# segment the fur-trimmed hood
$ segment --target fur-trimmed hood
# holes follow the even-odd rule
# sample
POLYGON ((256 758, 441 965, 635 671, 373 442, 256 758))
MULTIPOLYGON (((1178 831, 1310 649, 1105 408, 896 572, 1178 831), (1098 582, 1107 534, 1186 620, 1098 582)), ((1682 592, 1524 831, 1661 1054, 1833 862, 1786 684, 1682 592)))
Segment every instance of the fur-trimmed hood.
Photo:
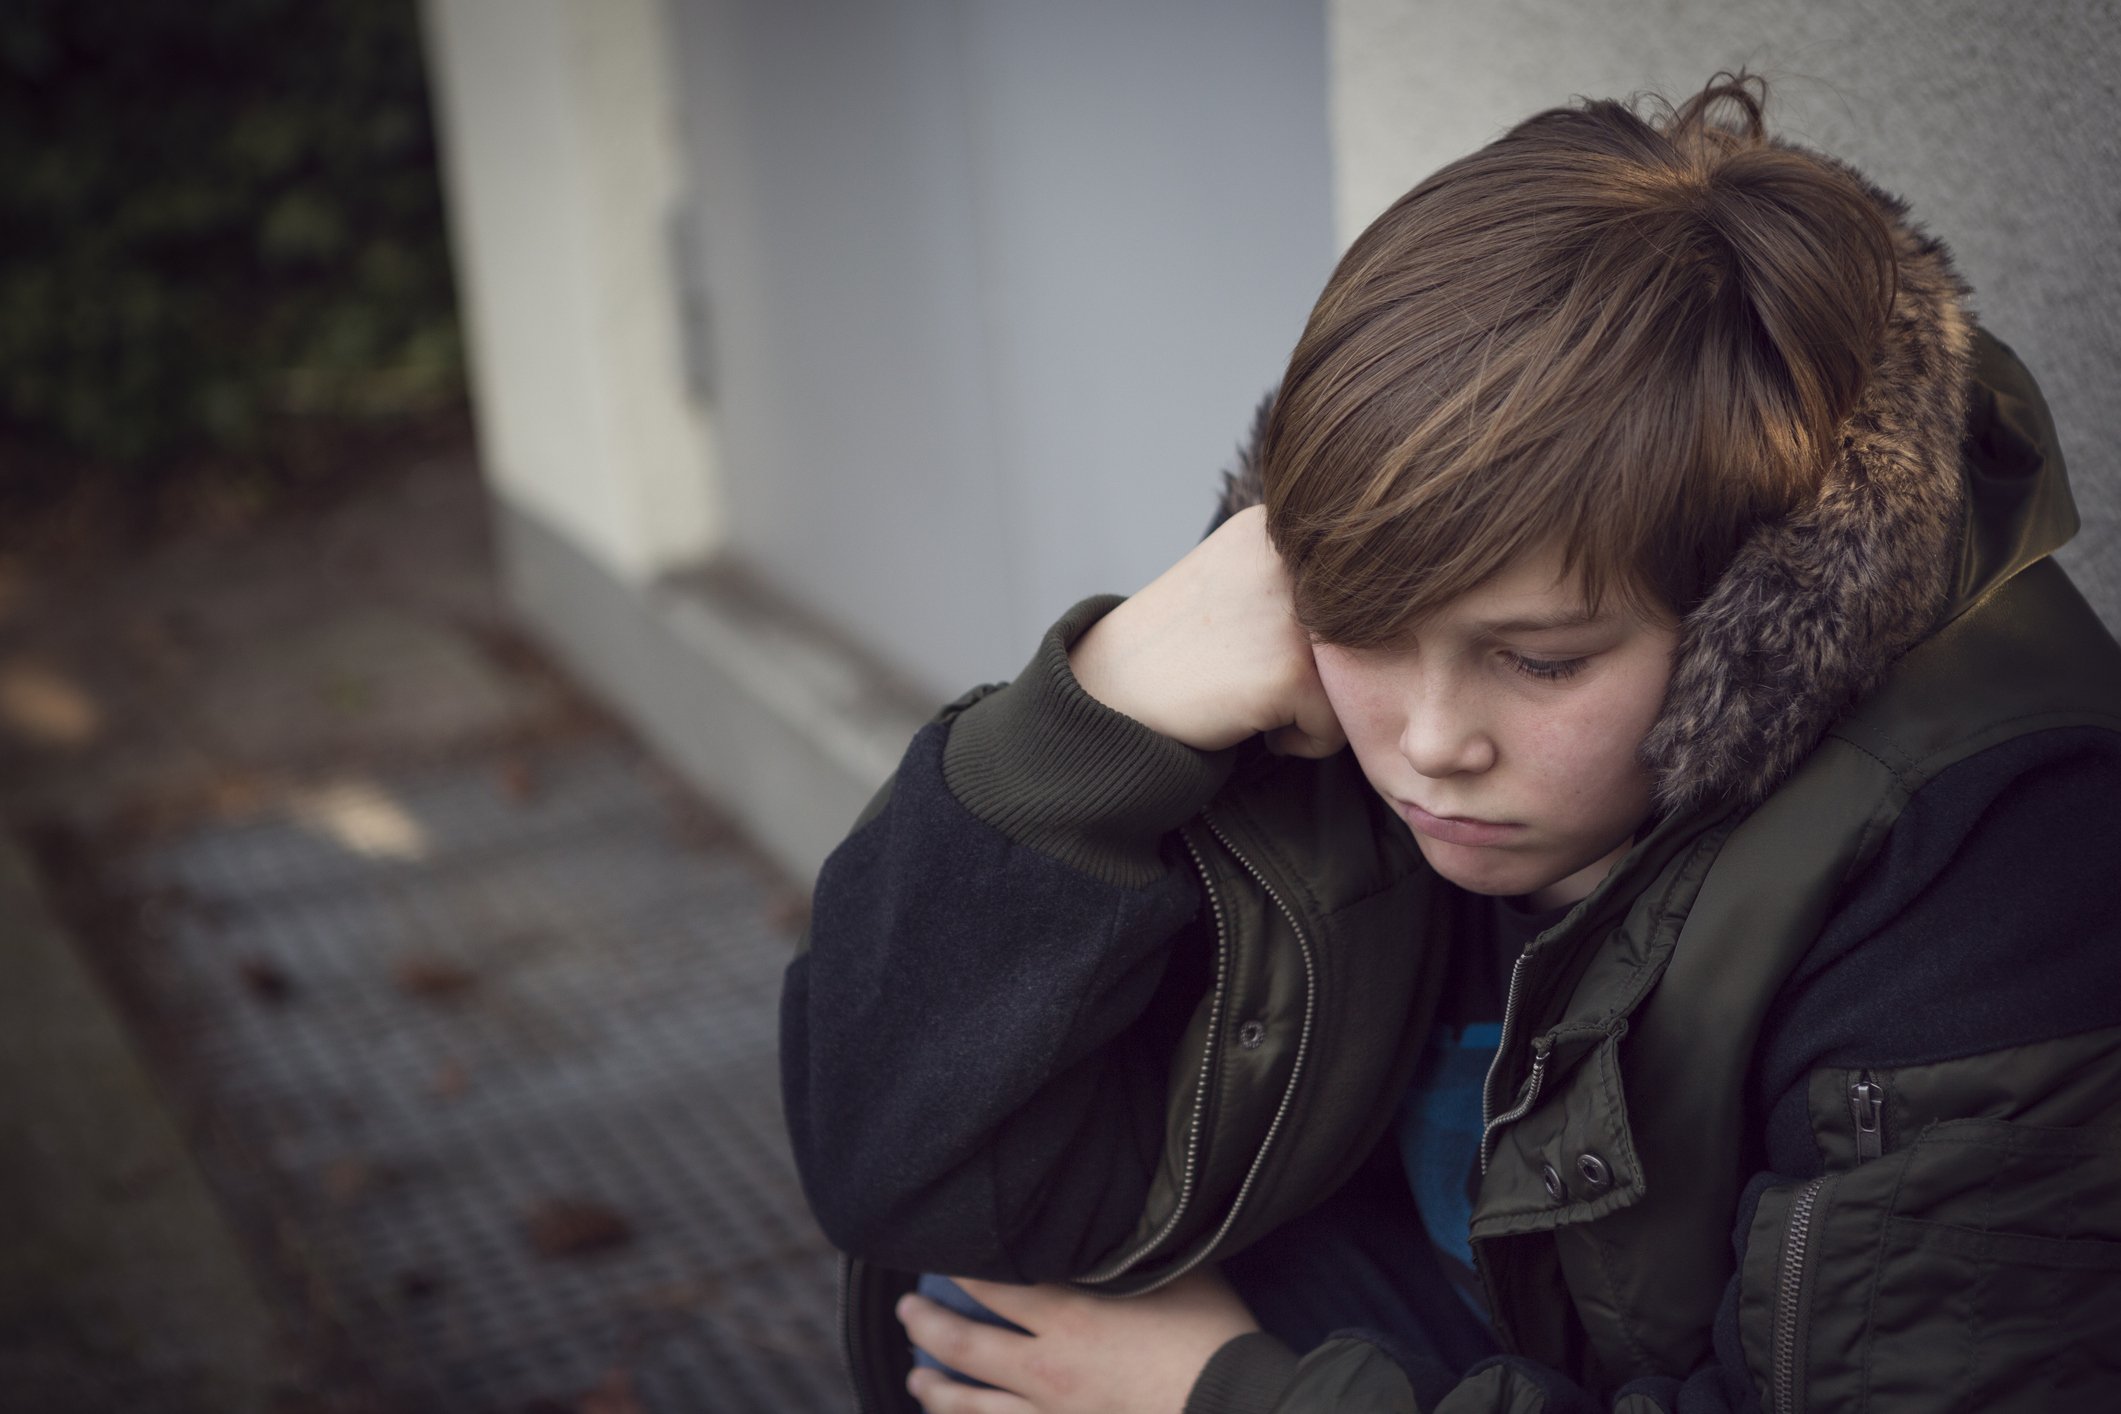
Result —
MULTIPOLYGON (((1992 587, 2067 540, 2077 523, 2040 390, 2009 350, 1977 327, 1966 303, 1969 292, 1943 245, 1911 223, 1904 203, 1849 171, 1880 206, 1894 230, 1899 260, 1898 293, 1865 390, 1841 429, 1838 458, 1814 500, 1787 519, 1758 528, 1684 623, 1666 701, 1641 750, 1663 812, 1731 796, 1752 805, 1773 791, 1851 705, 1880 682, 1901 654, 1992 587)), ((1222 517, 1263 499, 1257 452, 1268 406, 1264 402, 1235 470, 1224 476, 1222 517)))

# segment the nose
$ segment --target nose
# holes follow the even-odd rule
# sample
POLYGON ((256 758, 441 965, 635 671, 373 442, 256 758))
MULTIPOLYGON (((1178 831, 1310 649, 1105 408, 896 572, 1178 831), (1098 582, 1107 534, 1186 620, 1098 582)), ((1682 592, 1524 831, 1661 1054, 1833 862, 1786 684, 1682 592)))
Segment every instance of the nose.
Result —
POLYGON ((1494 766, 1497 753, 1493 738, 1472 695, 1444 674, 1425 674, 1406 702, 1406 714, 1398 744, 1403 757, 1424 777, 1436 778, 1485 772, 1494 766))

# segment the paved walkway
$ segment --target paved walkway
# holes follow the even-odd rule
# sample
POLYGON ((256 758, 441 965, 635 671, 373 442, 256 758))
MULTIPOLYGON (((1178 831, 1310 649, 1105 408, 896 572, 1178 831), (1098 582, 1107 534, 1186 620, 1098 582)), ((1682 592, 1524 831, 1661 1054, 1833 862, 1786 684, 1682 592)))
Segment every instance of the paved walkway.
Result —
POLYGON ((0 944, 11 972, 52 981, 0 990, 0 1034, 10 1039, 0 1133, 56 1136, 0 1197, 40 1237, 0 1266, 0 1382, 25 1369, 46 1380, 40 1410, 634 1410, 824 1411, 844 1405, 832 1339, 831 1256, 804 1213, 780 1133, 773 1046, 777 982, 801 915, 794 892, 514 636, 494 594, 477 479, 460 455, 378 476, 358 497, 176 544, 111 569, 32 556, 0 563, 0 765, 9 831, 33 844, 51 910, 22 873, 0 873, 0 944), (137 1342, 101 1338, 100 1291, 140 1312, 137 1342), (118 1178, 67 1184, 81 1154, 133 1152, 118 1178), (92 1033, 107 1065, 64 1060, 38 1037, 92 1033), (58 916, 76 947, 22 919, 58 916), (65 1070, 90 1088, 20 1083, 65 1070), (121 1237, 133 1216, 168 1242, 121 1237))

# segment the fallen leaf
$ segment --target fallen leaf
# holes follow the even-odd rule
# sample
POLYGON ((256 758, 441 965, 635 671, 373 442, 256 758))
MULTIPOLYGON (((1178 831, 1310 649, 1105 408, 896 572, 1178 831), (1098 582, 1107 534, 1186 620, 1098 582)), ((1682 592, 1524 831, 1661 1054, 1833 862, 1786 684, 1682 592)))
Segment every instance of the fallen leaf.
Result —
POLYGON ((642 1289, 630 1298, 627 1304, 635 1309, 647 1311, 689 1311, 718 1305, 726 1298, 723 1283, 711 1278, 667 1282, 642 1289))
POLYGON ((218 819, 231 820, 254 814, 268 802, 266 785, 256 776, 242 771, 229 769, 218 772, 208 784, 205 793, 205 807, 208 814, 218 819))
POLYGON ((477 975, 469 969, 448 961, 414 956, 399 958, 393 966, 393 975, 396 986, 403 994, 439 1000, 454 1000, 469 992, 477 983, 477 975))
POLYGON ((246 987, 254 997, 262 1001, 277 1004, 286 1002, 293 995, 293 986, 288 976, 276 963, 264 958, 249 957, 239 960, 237 966, 238 974, 246 987))
POLYGON ((642 1414, 643 1407, 636 1396, 630 1373, 623 1369, 615 1368, 606 1374, 596 1387, 585 1393, 577 1403, 577 1414, 642 1414))
POLYGON ((538 785, 536 773, 529 761, 521 757, 511 757, 501 762, 496 771, 496 784, 502 796, 513 804, 520 805, 528 804, 536 797, 538 785))
POLYGON ((469 1073, 461 1063, 453 1059, 444 1061, 435 1071, 430 1082, 431 1093, 439 1100, 451 1101, 461 1097, 469 1087, 470 1081, 469 1073))
POLYGON ((327 1198, 337 1206, 350 1206, 373 1189, 381 1177, 379 1170, 371 1161, 354 1155, 334 1160, 326 1166, 322 1178, 322 1185, 327 1198))
POLYGON ((418 1268, 408 1268, 398 1272, 395 1279, 399 1295, 410 1302, 424 1300, 438 1293, 443 1285, 442 1279, 432 1271, 418 1268))
POLYGON ((569 1258, 622 1246, 630 1242, 634 1233, 627 1219, 615 1210, 596 1201, 564 1198, 544 1201, 527 1213, 526 1222, 530 1242, 542 1258, 569 1258))

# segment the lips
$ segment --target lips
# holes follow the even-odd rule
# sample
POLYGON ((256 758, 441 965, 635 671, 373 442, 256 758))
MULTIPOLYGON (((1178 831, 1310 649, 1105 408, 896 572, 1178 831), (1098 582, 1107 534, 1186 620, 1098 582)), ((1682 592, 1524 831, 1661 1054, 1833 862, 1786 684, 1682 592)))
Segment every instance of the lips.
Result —
POLYGON ((1479 847, 1500 844, 1510 839, 1525 827, 1517 824, 1436 815, 1411 802, 1395 801, 1403 818, 1411 829, 1420 834, 1444 842, 1465 846, 1479 847))

